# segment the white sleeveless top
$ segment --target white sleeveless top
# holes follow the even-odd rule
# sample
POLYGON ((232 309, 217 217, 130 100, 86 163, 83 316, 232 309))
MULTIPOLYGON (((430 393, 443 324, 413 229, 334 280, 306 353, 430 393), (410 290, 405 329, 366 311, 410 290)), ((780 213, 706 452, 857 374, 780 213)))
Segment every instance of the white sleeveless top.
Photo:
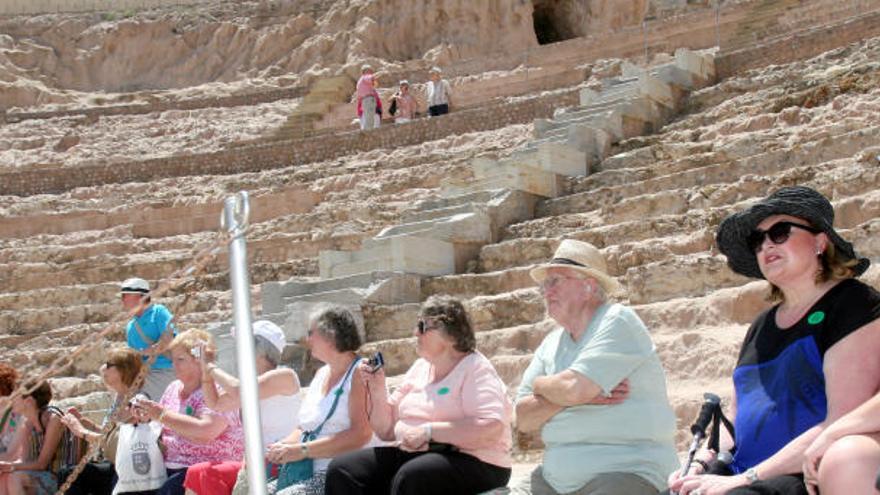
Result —
POLYGON ((298 426, 301 403, 301 395, 299 391, 292 395, 276 395, 259 401, 263 444, 264 448, 272 443, 278 442, 288 436, 298 426))
MULTIPOLYGON (((334 386, 326 396, 322 396, 322 391, 329 377, 330 371, 329 365, 325 365, 318 370, 310 384, 300 407, 299 419, 300 427, 303 431, 310 431, 316 428, 324 421, 332 406, 335 396, 335 391, 339 389, 339 385, 334 386)), ((351 386, 355 371, 345 381, 334 415, 324 424, 318 438, 324 438, 348 430, 351 426, 349 411, 349 401, 351 386)), ((317 472, 326 470, 331 460, 330 458, 314 458, 314 470, 317 472)))

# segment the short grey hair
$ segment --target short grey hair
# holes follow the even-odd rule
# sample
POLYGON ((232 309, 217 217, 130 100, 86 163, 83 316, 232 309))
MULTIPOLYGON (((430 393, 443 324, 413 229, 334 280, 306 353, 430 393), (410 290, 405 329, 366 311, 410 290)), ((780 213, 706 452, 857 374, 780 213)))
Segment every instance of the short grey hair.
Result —
POLYGON ((593 298, 597 301, 603 304, 607 302, 609 297, 607 293, 602 285, 599 280, 589 276, 585 279, 593 281, 593 289, 590 290, 593 292, 593 298))
POLYGON ((339 305, 327 305, 314 311, 310 319, 310 328, 314 327, 320 334, 332 342, 338 352, 358 351, 362 343, 355 318, 349 310, 339 305))
POLYGON ((263 356, 275 369, 281 362, 281 353, 276 346, 263 336, 259 335, 254 335, 255 351, 256 356, 263 356))

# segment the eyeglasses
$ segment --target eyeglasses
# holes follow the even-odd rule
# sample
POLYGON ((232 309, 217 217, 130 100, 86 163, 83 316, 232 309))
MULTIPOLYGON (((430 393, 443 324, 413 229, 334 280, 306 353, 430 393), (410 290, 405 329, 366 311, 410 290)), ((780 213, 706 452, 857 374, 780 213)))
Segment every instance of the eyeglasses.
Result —
POLYGON ((823 232, 810 226, 789 222, 783 221, 776 223, 765 231, 757 229, 751 232, 748 236, 746 240, 749 249, 757 253, 761 251, 765 238, 769 238, 775 245, 780 245, 786 242, 789 238, 791 234, 791 229, 794 227, 816 234, 823 232))
POLYGON ((564 281, 573 279, 578 280, 584 280, 579 277, 572 277, 560 276, 548 276, 541 282, 540 287, 541 291, 544 292, 556 286, 560 283, 564 281))
POLYGON ((419 335, 423 335, 427 332, 434 329, 438 328, 436 324, 430 325, 427 320, 423 319, 419 319, 417 323, 417 330, 419 335))

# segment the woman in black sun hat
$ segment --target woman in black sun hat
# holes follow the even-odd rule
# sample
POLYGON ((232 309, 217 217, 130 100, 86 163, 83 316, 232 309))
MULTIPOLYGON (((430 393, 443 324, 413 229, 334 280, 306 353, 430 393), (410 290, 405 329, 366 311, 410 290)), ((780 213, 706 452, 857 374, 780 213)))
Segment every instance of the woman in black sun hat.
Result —
POLYGON ((731 269, 746 276, 767 280, 771 287, 770 299, 776 304, 756 318, 746 334, 733 374, 734 396, 729 412, 734 418, 735 439, 724 438, 720 448, 734 453, 730 464, 715 463, 716 452, 701 451, 686 477, 679 479, 676 472, 670 476, 670 489, 683 495, 748 494, 794 494, 807 493, 802 472, 803 453, 825 426, 871 397, 880 383, 880 292, 855 279, 869 267, 869 260, 858 257, 851 244, 840 237, 833 227, 834 211, 829 201, 814 189, 799 186, 782 188, 749 208, 728 217, 720 224, 716 240, 731 269))

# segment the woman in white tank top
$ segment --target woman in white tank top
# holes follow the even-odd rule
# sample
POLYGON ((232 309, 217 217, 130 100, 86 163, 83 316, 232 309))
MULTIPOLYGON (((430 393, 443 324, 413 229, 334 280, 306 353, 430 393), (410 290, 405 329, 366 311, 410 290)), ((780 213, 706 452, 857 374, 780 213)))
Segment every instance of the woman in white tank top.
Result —
POLYGON ((270 483, 269 492, 281 495, 323 495, 326 469, 331 459, 337 455, 364 447, 373 435, 366 414, 366 391, 362 381, 353 379, 353 371, 358 359, 355 353, 361 343, 354 318, 348 310, 337 306, 322 309, 311 318, 308 334, 308 345, 312 356, 326 364, 315 375, 303 400, 299 416, 301 426, 280 442, 269 446, 267 456, 270 461, 279 464, 295 462, 305 459, 313 459, 313 475, 304 481, 282 487, 270 483), (303 431, 315 432, 320 426, 320 431, 315 439, 303 441, 303 431))
MULTIPOLYGON (((281 439, 297 428, 301 398, 299 378, 293 369, 278 367, 286 342, 283 331, 276 325, 268 321, 257 321, 252 325, 255 341, 256 365, 258 376, 262 438, 264 447, 281 439)), ((242 469, 243 460, 219 463, 203 463, 190 466, 184 486, 198 494, 227 495, 234 493, 247 493, 246 482, 246 469, 242 469)), ((239 409, 240 401, 237 379, 212 364, 203 362, 203 391, 206 403, 212 409, 223 412, 239 409), (215 382, 223 388, 215 387, 215 382)))

